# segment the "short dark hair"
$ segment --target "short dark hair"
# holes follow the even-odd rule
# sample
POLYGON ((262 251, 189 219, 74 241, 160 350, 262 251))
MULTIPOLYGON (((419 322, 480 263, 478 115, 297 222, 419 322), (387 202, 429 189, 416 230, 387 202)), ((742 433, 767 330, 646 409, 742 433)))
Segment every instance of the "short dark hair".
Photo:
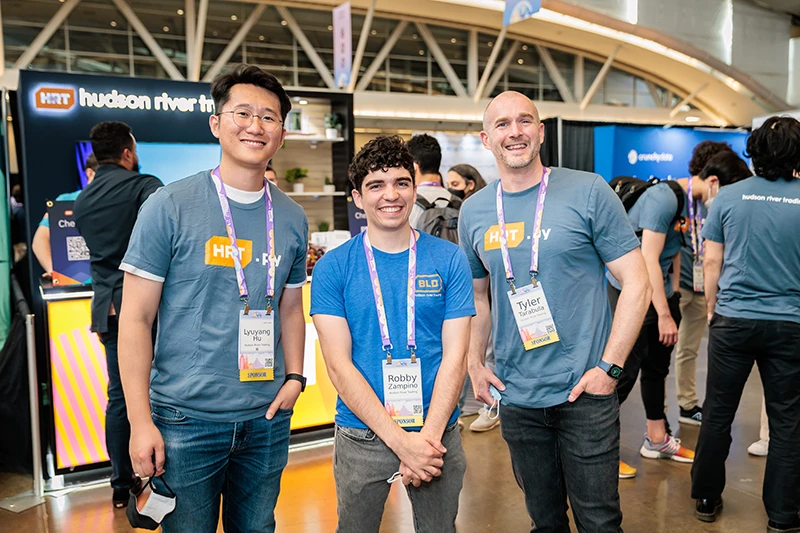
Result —
POLYGON ((442 156, 440 146, 437 140, 432 136, 425 134, 421 134, 412 137, 407 143, 408 149, 414 160, 420 168, 420 172, 424 174, 438 174, 440 170, 442 156))
POLYGON ((94 126, 90 133, 90 137, 93 153, 99 164, 114 163, 118 163, 122 158, 125 149, 134 150, 135 143, 130 126, 122 122, 101 122, 94 126))
POLYGON ((291 101, 279 81, 275 76, 256 66, 240 64, 231 71, 216 77, 211 86, 211 95, 214 101, 216 113, 220 112, 222 108, 229 100, 232 87, 239 84, 253 85, 264 89, 276 95, 280 103, 281 117, 284 122, 292 107, 291 101))
POLYGON ((348 177, 354 188, 360 192, 365 177, 371 172, 378 170, 387 170, 391 168, 402 168, 408 170, 413 184, 415 176, 414 161, 406 142, 398 135, 381 135, 371 140, 362 147, 349 166, 348 171, 348 177))
MULTIPOLYGON (((272 167, 271 163, 272 162, 268 163, 266 168, 264 172, 269 171, 275 172, 274 168, 272 167)), ((277 176, 277 173, 276 174, 277 176)))
POLYGON ((752 173, 743 159, 731 151, 722 151, 710 159, 698 176, 703 180, 707 179, 710 176, 718 176, 720 186, 728 185, 752 176, 752 173))
POLYGON ((84 170, 90 169, 95 170, 99 167, 99 165, 98 161, 95 156, 92 152, 87 158, 84 165, 84 170))
POLYGON ((760 176, 771 181, 777 181, 780 177, 790 182, 794 179, 793 172, 800 171, 800 121, 790 117, 771 117, 760 127, 752 132, 747 140, 746 155, 751 158, 756 175, 760 176))
POLYGON ((477 169, 471 165, 467 164, 460 164, 452 167, 449 171, 455 172, 467 181, 473 182, 475 185, 474 189, 465 194, 468 197, 485 187, 486 183, 477 169))
POLYGON ((689 164, 689 172, 691 176, 698 176, 711 158, 723 151, 733 151, 732 147, 726 142, 718 142, 706 140, 696 145, 692 153, 692 157, 689 164))

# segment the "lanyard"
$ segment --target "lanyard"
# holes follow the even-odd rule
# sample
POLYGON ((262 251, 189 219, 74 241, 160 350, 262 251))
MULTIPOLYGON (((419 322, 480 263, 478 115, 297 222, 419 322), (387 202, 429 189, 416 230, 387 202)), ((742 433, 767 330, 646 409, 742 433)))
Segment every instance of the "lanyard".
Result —
POLYGON ((442 185, 438 182, 424 182, 417 185, 420 187, 440 187, 441 189, 442 185))
MULTIPOLYGON (((240 300, 244 302, 244 313, 249 314, 249 294, 241 261, 241 252, 238 245, 233 219, 224 184, 221 178, 219 166, 212 171, 212 177, 216 187, 226 229, 231 242, 232 254, 239 290, 240 300)), ((265 178, 266 228, 266 245, 269 262, 267 270, 267 281, 266 294, 267 306, 266 310, 269 315, 272 310, 272 302, 275 292, 275 267, 274 218, 273 205, 269 185, 265 178)))
MULTIPOLYGON (((543 214, 546 192, 549 181, 550 169, 543 168, 543 174, 541 179, 537 202, 534 214, 534 225, 533 229, 530 274, 532 284, 535 288, 538 284, 535 277, 538 273, 539 247, 543 214)), ((512 293, 516 294, 516 289, 514 283, 515 279, 509 254, 508 243, 508 237, 503 206, 502 189, 502 183, 498 180, 496 203, 496 207, 499 227, 500 231, 500 247, 506 273, 506 278, 511 287, 512 293)))
POLYGON ((704 243, 700 234, 702 227, 701 205, 699 200, 695 201, 692 195, 692 184, 693 178, 689 176, 687 189, 688 201, 688 206, 690 222, 691 244, 695 260, 704 254, 704 243))
MULTIPOLYGON (((393 349, 390 338, 387 318, 374 255, 367 232, 363 232, 363 242, 371 280, 371 286, 378 316, 383 349, 387 355, 387 363, 391 364, 391 350, 393 349)), ((416 363, 415 306, 416 256, 416 244, 415 233, 412 227, 409 245, 407 303, 407 345, 411 355, 411 362, 416 363)))

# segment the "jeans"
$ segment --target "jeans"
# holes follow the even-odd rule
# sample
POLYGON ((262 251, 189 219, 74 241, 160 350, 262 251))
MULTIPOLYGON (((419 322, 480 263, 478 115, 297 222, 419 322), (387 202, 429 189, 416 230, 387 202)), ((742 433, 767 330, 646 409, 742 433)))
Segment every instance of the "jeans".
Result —
POLYGON ((696 362, 702 337, 706 329, 707 319, 706 303, 704 294, 695 293, 691 290, 681 288, 680 309, 682 317, 680 325, 675 360, 676 386, 679 406, 686 411, 691 410, 700 403, 696 393, 696 362))
POLYGON ((754 361, 758 366, 764 390, 769 427, 769 453, 767 457, 762 495, 767 514, 772 521, 790 524, 800 512, 800 455, 797 450, 797 444, 800 439, 800 331, 800 324, 786 321, 753 320, 727 317, 715 314, 710 325, 708 372, 703 418, 692 473, 692 497, 713 499, 721 496, 725 485, 725 464, 731 444, 731 426, 754 361))
MULTIPOLYGON (((641 369, 641 393, 647 420, 665 420, 665 384, 669 371, 672 349, 659 342, 658 316, 652 303, 645 317, 644 323, 635 344, 624 365, 624 371, 619 381, 617 389, 620 404, 625 401, 633 388, 641 369)), ((680 293, 675 292, 668 300, 671 315, 677 326, 681 324, 680 293)), ((608 291, 612 312, 614 313, 621 292, 609 284, 608 291)))
POLYGON ((525 495, 526 507, 532 521, 532 531, 539 533, 570 533, 567 497, 573 508, 573 518, 580 533, 620 533, 622 518, 618 488, 619 441, 620 437, 619 406, 616 392, 606 395, 595 395, 584 392, 574 403, 567 403, 547 408, 522 408, 504 404, 500 410, 502 435, 509 447, 514 474, 525 495))
POLYGON ((130 429, 124 395, 120 377, 118 361, 118 324, 116 316, 108 316, 108 332, 97 334, 105 347, 108 375, 108 386, 107 391, 108 401, 106 409, 105 431, 106 445, 112 467, 111 487, 116 488, 130 488, 134 482, 134 475, 129 452, 130 429))
POLYGON ((222 523, 225 533, 270 533, 275 531, 274 510, 280 489, 280 479, 287 462, 292 410, 278 410, 272 421, 262 417, 242 422, 211 422, 188 417, 175 408, 153 405, 152 417, 164 440, 166 461, 164 479, 176 495, 176 509, 162 521, 162 533, 216 533, 219 519, 220 497, 222 495, 222 523))
MULTIPOLYGON (((334 474, 337 496, 338 518, 337 533, 375 533, 379 531, 385 504, 391 486, 386 481, 399 469, 400 459, 372 430, 337 426, 334 447, 334 474)), ((455 423, 447 427, 442 437, 442 443, 447 450, 441 475, 430 482, 423 482, 419 488, 409 484, 406 489, 412 505, 415 533, 455 533, 455 523, 466 464, 460 433, 455 423)))

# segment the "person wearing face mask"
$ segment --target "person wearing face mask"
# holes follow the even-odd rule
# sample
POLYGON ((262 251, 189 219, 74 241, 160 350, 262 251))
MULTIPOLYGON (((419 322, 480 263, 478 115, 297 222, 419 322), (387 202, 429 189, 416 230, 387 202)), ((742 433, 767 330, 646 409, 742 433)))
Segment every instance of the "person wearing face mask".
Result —
POLYGON ((135 139, 129 126, 121 122, 101 122, 91 129, 90 138, 94 155, 99 165, 92 180, 76 199, 73 208, 76 227, 84 238, 90 253, 90 269, 93 289, 91 330, 97 333, 105 348, 108 374, 108 399, 105 424, 106 442, 112 468, 111 485, 113 489, 112 501, 115 508, 124 507, 128 500, 128 492, 135 480, 128 449, 130 428, 120 376, 118 360, 118 316, 121 309, 123 286, 123 273, 119 268, 141 206, 163 183, 154 176, 140 174, 135 139))
POLYGON ((680 309, 682 317, 678 331, 675 361, 676 385, 679 408, 679 422, 691 425, 700 425, 702 421, 702 412, 696 392, 696 361, 701 341, 706 327, 702 269, 704 250, 701 232, 708 208, 721 187, 749 177, 751 173, 745 162, 735 154, 727 143, 704 141, 695 148, 690 165, 692 177, 677 180, 687 193, 690 204, 688 224, 683 224, 684 240, 681 250, 680 273, 680 309))
POLYGON ((796 449, 800 438, 800 272, 800 240, 796 235, 800 212, 800 122, 791 117, 772 117, 749 135, 746 148, 756 175, 721 189, 710 210, 702 234, 705 240, 704 283, 709 325, 708 364, 704 418, 698 439, 696 459, 692 469, 692 498, 696 499, 695 515, 701 521, 714 522, 722 508, 721 496, 725 486, 725 464, 731 445, 731 427, 753 364, 757 364, 764 391, 770 432, 762 496, 768 520, 767 533, 800 533, 800 455, 796 449))
POLYGON ((477 169, 470 165, 466 164, 461 164, 453 166, 448 172, 446 183, 448 191, 452 194, 463 200, 471 196, 486 186, 486 183, 477 169))

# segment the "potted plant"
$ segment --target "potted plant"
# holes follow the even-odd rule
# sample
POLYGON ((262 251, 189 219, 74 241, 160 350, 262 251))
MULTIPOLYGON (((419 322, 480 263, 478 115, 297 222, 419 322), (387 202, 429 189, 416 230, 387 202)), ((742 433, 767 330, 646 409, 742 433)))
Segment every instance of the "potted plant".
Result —
POLYGON ((325 133, 326 139, 334 140, 339 138, 341 135, 341 130, 342 124, 341 119, 338 114, 334 113, 325 114, 324 118, 325 128, 325 133))
POLYGON ((323 192, 328 193, 334 193, 336 190, 335 186, 330 178, 331 177, 326 176, 325 175, 324 180, 323 192))
POLYGON ((321 221, 323 222, 319 222, 318 227, 319 232, 325 232, 329 231, 330 227, 330 226, 329 222, 325 221, 321 221))
POLYGON ((293 192, 298 193, 304 192, 304 185, 299 181, 307 177, 308 173, 307 169, 298 167, 286 169, 285 177, 286 181, 293 185, 293 192))

